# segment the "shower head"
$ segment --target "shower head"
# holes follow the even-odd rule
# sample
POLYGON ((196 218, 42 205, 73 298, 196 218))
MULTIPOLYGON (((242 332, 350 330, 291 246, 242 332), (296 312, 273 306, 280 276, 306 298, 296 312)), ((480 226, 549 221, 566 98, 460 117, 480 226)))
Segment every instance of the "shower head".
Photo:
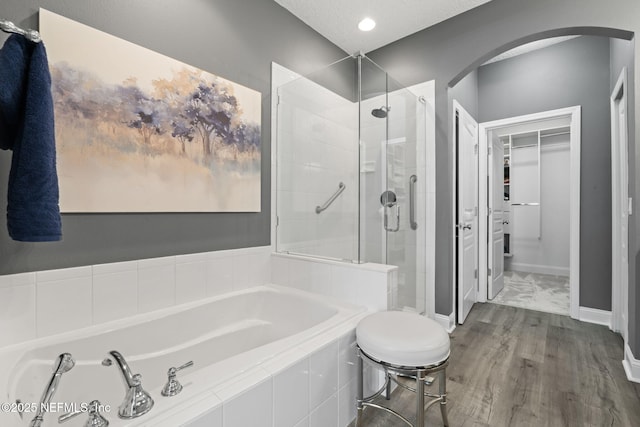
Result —
POLYGON ((374 117, 379 118, 386 118, 388 113, 390 109, 390 107, 382 106, 382 107, 375 109, 372 110, 371 113, 374 117))

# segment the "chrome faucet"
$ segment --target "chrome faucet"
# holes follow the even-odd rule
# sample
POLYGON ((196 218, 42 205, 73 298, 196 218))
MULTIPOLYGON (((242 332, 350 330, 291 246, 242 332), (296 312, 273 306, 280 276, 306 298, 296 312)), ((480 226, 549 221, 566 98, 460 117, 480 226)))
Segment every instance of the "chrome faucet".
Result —
POLYGON ((71 354, 67 353, 62 353, 57 358, 54 364, 53 373, 48 384, 43 393, 39 403, 35 417, 31 421, 29 425, 31 427, 40 427, 43 421, 44 411, 49 404, 57 389, 62 374, 67 372, 74 367, 75 362, 71 354))
POLYGON ((124 357, 117 351, 110 351, 108 356, 102 361, 102 365, 109 366, 115 361, 120 370, 125 384, 126 392, 125 398, 119 407, 118 414, 120 418, 127 419, 132 419, 144 415, 152 409, 154 402, 150 395, 142 388, 141 381, 141 375, 137 374, 133 375, 124 357))

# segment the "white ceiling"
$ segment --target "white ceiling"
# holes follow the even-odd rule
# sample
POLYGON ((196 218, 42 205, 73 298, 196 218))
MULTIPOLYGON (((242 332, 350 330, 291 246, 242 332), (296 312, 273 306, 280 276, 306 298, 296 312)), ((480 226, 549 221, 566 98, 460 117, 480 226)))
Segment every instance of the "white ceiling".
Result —
POLYGON ((326 38, 351 55, 360 51, 366 53, 400 39, 485 3, 491 0, 274 0, 326 38), (356 26, 365 16, 375 20, 377 24, 373 31, 361 32, 356 26))

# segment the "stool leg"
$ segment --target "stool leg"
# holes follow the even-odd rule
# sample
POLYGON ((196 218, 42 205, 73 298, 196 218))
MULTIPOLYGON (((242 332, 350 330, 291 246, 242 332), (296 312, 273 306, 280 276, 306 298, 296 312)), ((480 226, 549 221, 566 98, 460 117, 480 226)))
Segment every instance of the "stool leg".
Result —
POLYGON ((447 410, 446 402, 447 404, 446 395, 446 368, 439 372, 439 393, 441 397, 440 406, 443 422, 444 427, 449 427, 448 419, 447 410))
POLYGON ((416 413, 416 422, 415 427, 424 427, 425 419, 424 400, 424 389, 425 385, 424 380, 425 372, 422 370, 418 370, 416 374, 416 396, 417 400, 416 413))
POLYGON ((357 393, 356 397, 357 401, 357 406, 356 427, 360 427, 363 410, 364 387, 363 382, 363 360, 358 346, 356 350, 357 354, 357 393))

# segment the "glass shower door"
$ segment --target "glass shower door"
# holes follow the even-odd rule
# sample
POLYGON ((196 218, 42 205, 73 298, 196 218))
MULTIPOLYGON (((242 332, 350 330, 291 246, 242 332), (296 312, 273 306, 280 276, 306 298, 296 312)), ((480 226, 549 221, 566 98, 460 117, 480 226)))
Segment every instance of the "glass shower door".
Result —
POLYGON ((424 183, 418 179, 419 158, 418 153, 419 142, 424 140, 424 126, 419 118, 424 116, 423 106, 415 95, 398 83, 387 77, 388 95, 387 135, 385 151, 386 163, 386 190, 394 193, 396 199, 395 206, 386 208, 388 218, 384 229, 386 240, 386 263, 399 266, 395 309, 411 309, 421 313, 425 311, 425 292, 426 282, 424 245, 418 245, 419 233, 424 233, 424 218, 419 218, 420 211, 424 212, 424 196, 424 183))
POLYGON ((419 147, 425 143, 424 106, 413 93, 393 80, 377 65, 364 56, 361 60, 360 122, 361 178, 361 253, 364 261, 398 266, 397 288, 392 289, 391 307, 395 309, 408 309, 423 313, 426 305, 425 296, 426 283, 424 238, 419 246, 419 233, 425 233, 424 223, 425 203, 425 186, 420 181, 419 167, 424 168, 424 163, 419 161, 419 147))

